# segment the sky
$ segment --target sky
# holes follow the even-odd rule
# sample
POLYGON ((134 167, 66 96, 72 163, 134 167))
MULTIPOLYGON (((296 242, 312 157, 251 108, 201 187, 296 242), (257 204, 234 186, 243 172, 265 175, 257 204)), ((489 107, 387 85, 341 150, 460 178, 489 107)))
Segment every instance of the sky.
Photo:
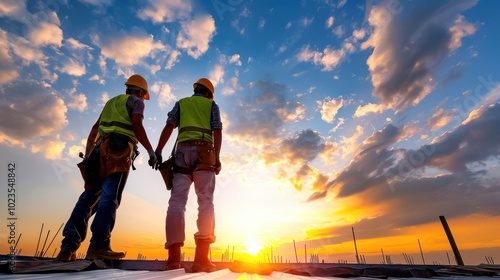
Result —
MULTIPOLYGON (((208 77, 215 85, 215 101, 220 107, 223 122, 222 169, 216 180, 215 202, 217 240, 212 246, 213 259, 229 258, 252 261, 268 261, 272 256, 287 261, 303 261, 313 253, 326 262, 357 262, 353 236, 355 232, 357 252, 369 263, 382 263, 389 256, 393 263, 406 263, 405 253, 416 263, 455 263, 452 250, 438 216, 445 216, 466 264, 486 263, 486 256, 500 262, 500 183, 500 83, 498 44, 499 2, 492 0, 429 1, 393 0, 386 1, 320 0, 303 1, 179 0, 53 0, 49 1, 5 0, 0 3, 0 122, 1 184, 0 218, 7 226, 16 217, 14 233, 2 225, 0 233, 0 254, 9 254, 9 237, 16 236, 22 255, 33 255, 44 247, 47 256, 56 254, 62 238, 59 228, 66 222, 84 186, 76 165, 91 128, 107 100, 124 92, 126 79, 136 72, 147 79, 152 100, 145 102, 144 126, 152 145, 156 146, 167 115, 178 99, 192 95, 192 84, 199 78, 208 77), (15 214, 8 217, 9 180, 15 178, 15 214)), ((112 249, 127 252, 127 258, 165 259, 165 214, 170 196, 158 172, 147 166, 147 151, 140 145, 135 171, 130 172, 112 237, 112 249)), ((187 208, 185 258, 193 258, 197 208, 195 193, 191 190, 187 208)), ((163 151, 164 159, 172 151, 172 138, 163 151)), ((88 238, 78 252, 86 253, 88 238)))

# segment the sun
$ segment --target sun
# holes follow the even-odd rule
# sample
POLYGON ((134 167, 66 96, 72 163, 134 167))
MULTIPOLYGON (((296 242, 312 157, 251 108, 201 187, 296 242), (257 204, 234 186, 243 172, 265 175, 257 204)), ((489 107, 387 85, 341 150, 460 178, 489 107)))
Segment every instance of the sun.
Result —
POLYGON ((262 247, 257 240, 253 239, 251 239, 247 241, 246 248, 247 246, 246 252, 254 256, 258 254, 262 248, 262 247))

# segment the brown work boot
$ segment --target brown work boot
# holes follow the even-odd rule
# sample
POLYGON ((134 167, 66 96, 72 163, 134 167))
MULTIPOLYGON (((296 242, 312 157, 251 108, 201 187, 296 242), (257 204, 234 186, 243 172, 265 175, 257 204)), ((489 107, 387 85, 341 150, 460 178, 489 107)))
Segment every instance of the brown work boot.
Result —
POLYGON ((125 257, 126 254, 123 252, 115 252, 110 249, 112 248, 90 248, 89 246, 87 253, 85 257, 85 259, 90 260, 98 259, 109 260, 117 260, 125 257))
POLYGON ((76 252, 74 252, 67 250, 61 250, 56 257, 56 260, 63 261, 72 261, 76 260, 76 252))
POLYGON ((171 270, 180 269, 181 267, 180 258, 181 260, 181 249, 182 243, 176 243, 171 245, 168 249, 168 259, 164 269, 167 270, 171 270))
POLYGON ((197 242, 195 254, 195 258, 193 263, 191 271, 194 272, 212 272, 217 270, 217 267, 212 263, 210 261, 208 257, 211 241, 209 240, 198 240, 197 242))

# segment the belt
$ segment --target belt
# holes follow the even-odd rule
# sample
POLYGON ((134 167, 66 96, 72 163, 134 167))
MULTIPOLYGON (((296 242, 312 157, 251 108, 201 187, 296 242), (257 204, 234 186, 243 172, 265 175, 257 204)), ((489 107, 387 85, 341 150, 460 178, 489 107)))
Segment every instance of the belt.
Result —
POLYGON ((191 140, 187 141, 179 142, 177 144, 178 147, 189 146, 204 146, 213 147, 213 144, 210 142, 199 140, 191 140))

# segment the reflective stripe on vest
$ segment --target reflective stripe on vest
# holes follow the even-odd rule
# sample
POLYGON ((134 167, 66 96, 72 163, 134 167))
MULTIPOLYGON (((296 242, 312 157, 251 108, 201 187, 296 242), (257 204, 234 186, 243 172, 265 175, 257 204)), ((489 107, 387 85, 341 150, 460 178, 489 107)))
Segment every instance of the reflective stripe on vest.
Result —
POLYGON ((127 109, 126 105, 129 95, 123 94, 115 97, 109 100, 106 104, 101 114, 100 121, 98 129, 100 136, 105 137, 112 133, 116 133, 121 134, 127 136, 137 143, 137 139, 133 131, 132 122, 127 109))
POLYGON ((211 117, 213 100, 211 100, 201 96, 192 96, 179 100, 180 112, 180 118, 178 142, 181 142, 195 140, 202 140, 214 143, 213 142, 211 126, 211 117))

